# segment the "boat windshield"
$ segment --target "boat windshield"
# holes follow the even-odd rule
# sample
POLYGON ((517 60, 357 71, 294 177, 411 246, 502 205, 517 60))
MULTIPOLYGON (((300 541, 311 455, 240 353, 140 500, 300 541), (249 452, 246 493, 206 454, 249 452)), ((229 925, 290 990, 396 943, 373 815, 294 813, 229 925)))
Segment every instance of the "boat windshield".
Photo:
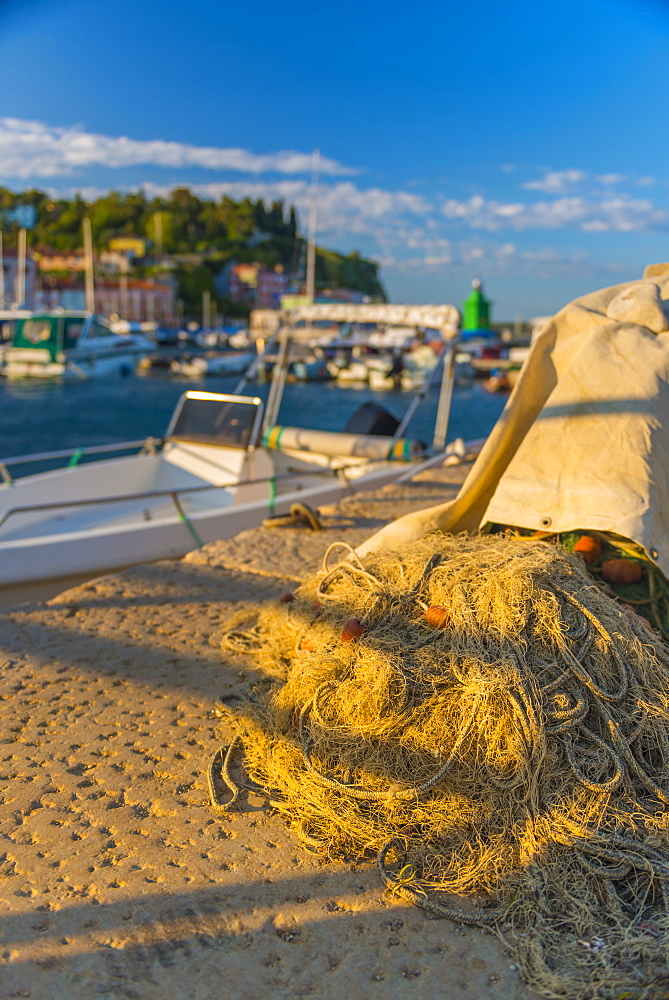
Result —
POLYGON ((68 348, 76 346, 84 326, 84 318, 72 318, 64 320, 64 338, 63 347, 68 348))
POLYGON ((171 440, 178 439, 186 442, 216 445, 220 447, 240 448, 247 449, 254 439, 262 409, 261 400, 251 399, 247 400, 201 398, 186 396, 177 415, 169 436, 171 440))

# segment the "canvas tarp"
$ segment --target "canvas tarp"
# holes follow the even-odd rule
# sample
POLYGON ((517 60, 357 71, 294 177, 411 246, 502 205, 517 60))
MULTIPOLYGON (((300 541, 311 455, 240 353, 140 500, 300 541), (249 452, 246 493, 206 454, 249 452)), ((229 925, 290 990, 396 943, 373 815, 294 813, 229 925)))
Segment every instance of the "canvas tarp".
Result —
POLYGON ((447 531, 475 530, 487 521, 558 532, 585 528, 613 532, 640 543, 665 575, 669 576, 669 301, 669 264, 648 267, 643 280, 603 289, 573 301, 548 322, 535 341, 506 406, 454 501, 410 514, 386 526, 359 549, 360 553, 395 540, 416 538, 435 528, 447 531))

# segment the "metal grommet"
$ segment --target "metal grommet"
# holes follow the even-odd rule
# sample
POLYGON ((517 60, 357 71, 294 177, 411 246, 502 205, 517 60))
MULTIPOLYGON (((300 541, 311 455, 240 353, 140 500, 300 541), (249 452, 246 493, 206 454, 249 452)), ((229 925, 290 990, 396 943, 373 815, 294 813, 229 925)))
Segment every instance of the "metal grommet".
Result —
POLYGON ((542 528, 547 528, 551 526, 552 522, 552 521, 550 517, 544 517, 540 519, 540 524, 542 528))
POLYGON ((658 551, 654 548, 648 549, 650 557, 654 560, 657 560, 659 555, 658 551))

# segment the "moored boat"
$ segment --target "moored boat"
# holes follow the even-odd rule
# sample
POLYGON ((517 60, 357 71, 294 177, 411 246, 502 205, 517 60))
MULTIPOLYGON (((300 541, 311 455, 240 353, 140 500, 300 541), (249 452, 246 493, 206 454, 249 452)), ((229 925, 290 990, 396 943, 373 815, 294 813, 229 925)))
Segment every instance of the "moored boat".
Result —
POLYGON ((255 354, 248 352, 231 351, 223 353, 208 352, 200 355, 194 354, 172 359, 169 366, 173 374, 190 376, 198 378, 209 375, 230 375, 241 374, 247 370, 249 365, 254 360, 255 354))
MULTIPOLYGON (((119 451, 142 445, 137 454, 87 463, 11 480, 11 465, 25 463, 29 455, 5 460, 1 465, 6 483, 0 487, 0 587, 112 570, 134 564, 182 555, 207 541, 232 536, 259 523, 268 515, 287 513, 295 502, 314 504, 330 503, 357 489, 379 487, 397 477, 404 468, 401 462, 421 460, 423 453, 421 444, 388 436, 270 426, 262 434, 263 403, 255 397, 189 391, 181 397, 162 441, 119 443, 119 451)), ((84 448, 77 457, 88 457, 84 448)))
POLYGON ((363 385, 368 383, 369 379, 369 370, 364 360, 358 359, 353 359, 346 366, 338 368, 336 372, 336 379, 339 384, 346 385, 363 385))
MULTIPOLYGON (((351 492, 382 487, 406 472, 406 462, 419 464, 426 459, 426 446, 405 437, 407 424, 429 385, 418 394, 401 421, 386 413, 365 411, 340 432, 281 426, 277 420, 283 389, 290 364, 290 334, 281 340, 266 407, 254 396, 188 392, 181 397, 163 439, 34 456, 17 456, 0 463, 0 589, 77 576, 81 579, 135 564, 181 555, 206 542, 231 536, 261 523, 266 516, 287 514, 296 502, 314 505, 335 502, 351 492), (67 468, 12 479, 12 469, 29 461, 61 459, 69 463, 67 468), (88 462, 89 454, 115 451, 125 456, 88 462)), ((444 451, 452 378, 445 365, 432 452, 444 451)), ((457 333, 457 314, 444 307, 444 326, 455 340, 457 333)), ((255 358, 243 382, 252 377, 255 358)))
POLYGON ((429 344, 419 344, 411 351, 405 353, 403 359, 403 367, 400 374, 401 387, 406 391, 415 391, 419 389, 427 376, 437 365, 439 358, 438 352, 429 344))
POLYGON ((77 379, 128 374, 133 371, 140 358, 153 349, 154 345, 144 334, 135 332, 117 333, 103 317, 88 312, 59 310, 55 312, 36 313, 18 320, 11 344, 4 351, 0 373, 9 378, 24 378, 28 377, 49 378, 60 377, 77 379))
POLYGON ((320 382, 332 380, 332 374, 323 360, 318 358, 297 360, 291 363, 287 377, 287 381, 292 382, 320 382))

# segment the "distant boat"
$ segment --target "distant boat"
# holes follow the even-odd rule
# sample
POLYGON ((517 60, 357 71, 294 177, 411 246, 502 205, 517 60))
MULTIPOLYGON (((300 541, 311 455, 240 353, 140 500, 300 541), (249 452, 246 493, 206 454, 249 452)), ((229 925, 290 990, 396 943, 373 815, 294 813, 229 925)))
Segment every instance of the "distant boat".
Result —
POLYGON ((362 360, 352 360, 349 364, 344 367, 339 368, 336 373, 336 379, 339 384, 352 384, 356 385, 367 384, 369 380, 369 371, 366 363, 362 360))
POLYGON ((22 319, 26 319, 32 317, 32 310, 25 308, 15 308, 11 309, 0 309, 0 365, 6 351, 11 345, 15 334, 17 323, 22 319))
POLYGON ((312 360, 296 360, 291 363, 287 376, 287 381, 292 382, 315 382, 330 381, 333 376, 324 361, 320 359, 312 360))
POLYGON ((256 355, 249 352, 230 351, 222 354, 187 355, 181 358, 173 358, 169 366, 172 374, 199 377, 210 375, 230 375, 241 374, 246 371, 256 355))
POLYGON ((395 390, 401 387, 401 375, 390 374, 390 364, 385 370, 374 368, 369 368, 369 385, 371 389, 375 391, 386 390, 395 390))
POLYGON ((425 379, 438 363, 439 355, 429 344, 418 344, 414 349, 404 354, 403 359, 403 369, 400 376, 402 389, 406 391, 417 391, 423 383, 425 379))
POLYGON ((131 374, 141 358, 156 346, 141 332, 116 333, 103 317, 88 312, 59 310, 55 312, 35 313, 18 320, 11 344, 4 350, 0 374, 10 378, 59 378, 80 379, 131 374))

